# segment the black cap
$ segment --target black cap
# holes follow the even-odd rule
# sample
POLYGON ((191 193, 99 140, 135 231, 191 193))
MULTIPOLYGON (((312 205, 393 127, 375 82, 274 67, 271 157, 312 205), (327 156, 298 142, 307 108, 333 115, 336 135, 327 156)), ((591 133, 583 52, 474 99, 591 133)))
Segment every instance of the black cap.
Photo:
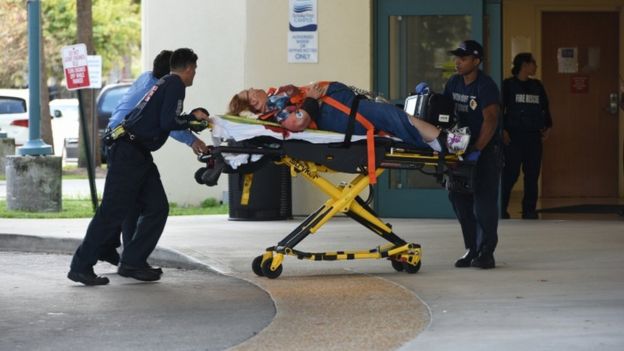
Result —
POLYGON ((459 47, 454 50, 448 52, 451 54, 460 57, 467 56, 471 55, 482 60, 483 56, 483 47, 477 41, 471 40, 467 40, 460 43, 459 47))

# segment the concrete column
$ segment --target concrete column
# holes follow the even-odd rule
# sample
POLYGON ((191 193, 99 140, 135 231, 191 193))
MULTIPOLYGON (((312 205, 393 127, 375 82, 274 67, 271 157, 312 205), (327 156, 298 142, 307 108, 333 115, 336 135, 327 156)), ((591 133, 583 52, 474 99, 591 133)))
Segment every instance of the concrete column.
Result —
POLYGON ((6 158, 7 206, 8 210, 39 212, 60 212, 62 209, 62 184, 61 180, 62 168, 62 157, 54 156, 18 156, 14 155, 6 158))
POLYGON ((8 155, 15 155, 15 140, 12 138, 2 138, 0 135, 0 176, 5 176, 5 168, 6 162, 5 160, 8 155))

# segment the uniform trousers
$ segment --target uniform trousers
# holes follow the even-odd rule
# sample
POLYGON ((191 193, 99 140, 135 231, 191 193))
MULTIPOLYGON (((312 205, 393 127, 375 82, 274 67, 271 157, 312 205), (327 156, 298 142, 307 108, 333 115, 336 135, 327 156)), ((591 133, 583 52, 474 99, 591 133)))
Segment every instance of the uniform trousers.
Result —
MULTIPOLYGON (((137 222, 139 218, 141 211, 138 205, 130 209, 128 214, 121 227, 119 230, 122 234, 123 240, 124 245, 127 245, 131 240, 135 233, 136 229, 137 222)), ((121 246, 120 236, 115 236, 107 243, 103 245, 102 252, 105 253, 110 252, 116 249, 121 246)), ((107 165, 109 169, 113 166, 113 161, 110 155, 111 151, 111 147, 107 147, 106 151, 107 155, 107 165)))
POLYGON ((516 133, 510 135, 511 142, 504 147, 505 161, 502 180, 502 202, 501 207, 504 212, 507 210, 512 189, 518 178, 521 167, 524 175, 524 194, 522 202, 522 210, 523 214, 535 213, 538 194, 538 180, 540 172, 543 146, 541 132, 537 131, 536 132, 516 133))
POLYGON ((141 213, 136 224, 134 235, 129 242, 125 243, 121 259, 122 264, 138 267, 144 267, 147 263, 147 259, 154 249, 163 231, 168 215, 169 209, 168 202, 157 167, 154 163, 150 152, 127 140, 122 139, 112 144, 109 156, 111 160, 106 179, 102 202, 90 223, 83 241, 74 254, 71 264, 71 270, 79 272, 89 272, 96 263, 100 254, 115 236, 119 237, 119 230, 131 211, 137 208, 141 208, 141 213))
POLYGON ((458 220, 460 224, 466 249, 474 253, 493 254, 498 242, 497 228, 498 224, 498 207, 499 185, 501 169, 501 155, 500 146, 491 142, 481 153, 476 165, 474 189, 474 193, 449 192, 449 197, 458 220))

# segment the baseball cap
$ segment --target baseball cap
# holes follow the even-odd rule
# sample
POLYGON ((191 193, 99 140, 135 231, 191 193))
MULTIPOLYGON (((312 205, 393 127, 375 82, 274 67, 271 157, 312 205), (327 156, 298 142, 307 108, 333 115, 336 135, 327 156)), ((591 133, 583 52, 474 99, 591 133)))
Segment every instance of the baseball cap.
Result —
POLYGON ((483 47, 477 41, 473 40, 467 40, 462 42, 461 42, 457 48, 448 52, 453 55, 460 57, 472 55, 480 59, 484 58, 483 57, 483 47))

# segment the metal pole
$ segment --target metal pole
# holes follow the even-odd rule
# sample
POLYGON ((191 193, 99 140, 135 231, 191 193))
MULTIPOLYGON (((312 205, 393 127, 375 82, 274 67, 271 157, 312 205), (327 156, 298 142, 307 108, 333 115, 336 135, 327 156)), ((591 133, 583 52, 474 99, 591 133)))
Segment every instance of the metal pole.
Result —
POLYGON ((79 107, 80 122, 82 134, 83 142, 85 149, 85 153, 87 160, 87 167, 89 182, 92 204, 94 212, 97 210, 98 203, 96 187, 95 180, 94 163, 92 159, 91 150, 88 133, 88 127, 87 129, 86 119, 83 106, 83 100, 82 89, 80 89, 76 92, 78 93, 79 107))
POLYGON ((94 170, 97 164, 97 158, 99 154, 97 147, 97 140, 99 137, 98 130, 99 130, 98 126, 99 120, 96 111, 96 97, 95 95, 96 89, 90 89, 91 103, 91 116, 93 117, 92 124, 91 137, 92 135, 91 142, 91 151, 94 170))
POLYGON ((40 136, 40 121, 41 117, 40 94, 40 0, 27 0, 28 18, 28 45, 29 67, 29 140, 21 147, 17 149, 17 155, 52 155, 52 147, 44 143, 40 136))

